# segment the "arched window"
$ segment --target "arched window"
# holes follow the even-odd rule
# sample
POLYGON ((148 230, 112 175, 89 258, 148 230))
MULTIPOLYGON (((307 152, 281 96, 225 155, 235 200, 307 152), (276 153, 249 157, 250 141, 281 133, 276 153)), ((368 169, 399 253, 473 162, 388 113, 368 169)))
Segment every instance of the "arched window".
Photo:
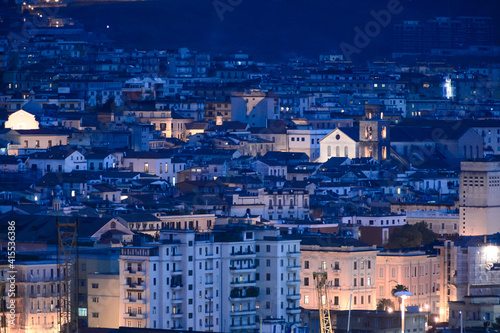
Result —
POLYGON ((336 146, 336 157, 340 157, 340 146, 336 146))
POLYGON ((348 146, 345 146, 344 149, 344 156, 347 157, 348 157, 348 146))
POLYGON ((331 155, 331 146, 328 146, 327 149, 327 156, 330 157, 331 155))
POLYGON ((116 229, 116 222, 111 222, 110 228, 112 229, 116 229))

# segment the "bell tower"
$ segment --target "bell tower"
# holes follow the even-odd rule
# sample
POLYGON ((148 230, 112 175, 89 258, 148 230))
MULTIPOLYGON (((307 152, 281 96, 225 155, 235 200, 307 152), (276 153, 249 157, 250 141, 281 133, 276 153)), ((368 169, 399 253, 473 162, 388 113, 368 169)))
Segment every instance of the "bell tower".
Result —
POLYGON ((390 146, 390 130, 389 121, 384 119, 385 106, 377 101, 371 101, 365 105, 365 119, 360 121, 359 146, 359 157, 372 157, 377 160, 380 161, 386 160, 389 156, 390 146))

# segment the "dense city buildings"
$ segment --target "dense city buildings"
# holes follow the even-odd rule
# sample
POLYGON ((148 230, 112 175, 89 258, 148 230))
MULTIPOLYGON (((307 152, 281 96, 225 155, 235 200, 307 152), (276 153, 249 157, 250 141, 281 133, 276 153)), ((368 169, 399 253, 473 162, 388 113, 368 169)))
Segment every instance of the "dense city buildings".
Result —
POLYGON ((402 23, 394 25, 395 38, 394 41, 395 48, 394 52, 396 56, 401 56, 409 54, 425 54, 434 53, 440 55, 449 55, 488 54, 494 52, 498 52, 498 47, 495 47, 493 21, 491 17, 479 17, 464 16, 455 18, 449 17, 438 17, 425 21, 405 21, 402 23))
MULTIPOLYGON (((447 326, 450 331, 498 330, 500 305, 499 185, 500 181, 500 67, 494 17, 460 15, 409 20, 396 17, 395 1, 390 1, 386 10, 370 12, 373 17, 353 39, 362 62, 332 48, 313 57, 281 52, 283 60, 260 58, 251 52, 171 46, 146 49, 131 45, 124 46, 104 34, 67 16, 67 10, 49 14, 48 8, 87 9, 95 5, 72 7, 72 1, 12 1, 0 10, 0 280, 0 331, 22 333, 95 332, 140 332, 325 333, 328 325, 338 332, 395 333, 405 325, 405 333, 421 333, 447 326), (373 29, 390 20, 394 46, 380 53, 358 46, 365 37, 377 44, 373 29)), ((115 26, 106 24, 103 29, 115 34, 115 26)), ((242 31, 234 29, 240 40, 247 40, 242 31)), ((147 32, 137 32, 145 41, 152 30, 147 32)))

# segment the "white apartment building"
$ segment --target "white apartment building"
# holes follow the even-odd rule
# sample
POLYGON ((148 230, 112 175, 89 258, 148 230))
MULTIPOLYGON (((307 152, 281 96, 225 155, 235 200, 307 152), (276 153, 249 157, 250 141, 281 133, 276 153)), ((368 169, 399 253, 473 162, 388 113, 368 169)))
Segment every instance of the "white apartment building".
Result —
POLYGON ((215 223, 216 215, 214 214, 204 214, 182 215, 162 215, 159 213, 154 214, 158 220, 152 221, 141 220, 125 221, 130 229, 135 232, 147 233, 153 235, 161 229, 187 230, 206 231, 211 230, 215 223))
POLYGON ((69 173, 76 170, 87 170, 87 161, 84 155, 80 151, 76 150, 72 151, 72 150, 59 149, 56 147, 55 149, 44 152, 35 153, 30 155, 30 163, 32 169, 41 170, 43 175, 49 172, 62 172, 69 173))
POLYGON ((288 144, 288 152, 301 153, 306 153, 309 157, 311 162, 314 161, 320 157, 320 140, 330 133, 332 130, 324 129, 296 129, 292 130, 287 130, 288 144))
POLYGON ((160 241, 142 246, 123 247, 120 258, 120 326, 222 332, 257 332, 260 318, 283 318, 288 326, 298 324, 300 311, 298 302, 300 291, 299 241, 282 239, 278 230, 257 227, 249 225, 228 225, 211 233, 196 233, 191 230, 161 230, 160 241))
POLYGON ((307 219, 309 216, 309 191, 288 189, 270 190, 260 189, 256 192, 242 194, 236 193, 232 195, 232 203, 230 213, 231 216, 244 216, 245 214, 254 215, 260 215, 270 220, 295 219, 307 219))
POLYGON ((341 218, 342 223, 349 224, 355 224, 365 226, 401 226, 406 224, 406 215, 401 214, 395 215, 382 215, 378 216, 374 215, 364 216, 345 216, 341 218))
POLYGON ((169 183, 175 185, 177 177, 177 172, 185 169, 185 162, 176 158, 172 158, 168 152, 137 152, 129 151, 124 154, 123 162, 123 166, 134 172, 143 172, 149 174, 155 175, 165 180, 169 183))

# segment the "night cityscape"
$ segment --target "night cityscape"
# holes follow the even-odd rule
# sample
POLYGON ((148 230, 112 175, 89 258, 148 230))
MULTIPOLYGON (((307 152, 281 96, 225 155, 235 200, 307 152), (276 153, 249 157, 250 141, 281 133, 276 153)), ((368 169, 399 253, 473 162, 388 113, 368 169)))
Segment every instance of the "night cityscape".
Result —
POLYGON ((351 0, 0 0, 0 333, 149 333, 203 332, 226 333, 491 333, 500 331, 500 1, 351 0))

